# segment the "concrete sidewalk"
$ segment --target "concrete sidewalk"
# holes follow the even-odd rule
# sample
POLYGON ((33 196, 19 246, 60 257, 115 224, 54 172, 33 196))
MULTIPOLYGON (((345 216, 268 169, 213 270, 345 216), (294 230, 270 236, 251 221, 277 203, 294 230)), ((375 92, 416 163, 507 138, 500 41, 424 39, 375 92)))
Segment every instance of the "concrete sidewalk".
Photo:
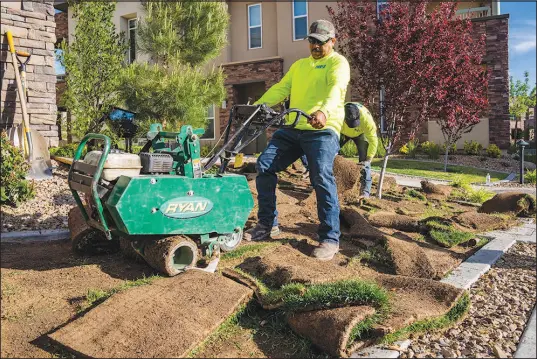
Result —
MULTIPOLYGON (((432 183, 437 184, 449 184, 450 181, 444 180, 439 180, 427 178, 412 176, 402 175, 388 172, 385 174, 395 178, 397 183, 402 186, 420 188, 421 186, 421 181, 426 180, 432 183)), ((536 188, 516 187, 507 187, 499 185, 492 186, 488 186, 472 185, 472 187, 485 189, 495 193, 512 192, 521 192, 536 195, 537 191, 536 188)), ((372 170, 372 172, 376 173, 380 173, 380 171, 372 170)))

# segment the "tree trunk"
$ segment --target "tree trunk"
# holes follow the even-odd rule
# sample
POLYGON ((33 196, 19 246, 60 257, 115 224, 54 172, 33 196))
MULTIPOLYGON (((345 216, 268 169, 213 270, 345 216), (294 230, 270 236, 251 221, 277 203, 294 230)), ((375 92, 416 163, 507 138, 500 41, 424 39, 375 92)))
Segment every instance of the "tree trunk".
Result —
POLYGON ((446 146, 444 162, 444 172, 447 172, 448 158, 449 151, 450 145, 450 143, 448 142, 446 142, 446 146))
POLYGON ((377 192, 377 196, 380 200, 382 197, 382 188, 385 174, 388 160, 389 156, 387 153, 384 158, 383 164, 381 170, 378 186, 377 192))
POLYGON ((71 112, 69 109, 67 112, 66 125, 67 139, 67 143, 71 144, 73 142, 72 133, 72 121, 71 112))
POLYGON ((57 117, 56 124, 58 127, 58 137, 59 141, 61 141, 63 140, 62 135, 62 112, 58 111, 57 113, 57 117))

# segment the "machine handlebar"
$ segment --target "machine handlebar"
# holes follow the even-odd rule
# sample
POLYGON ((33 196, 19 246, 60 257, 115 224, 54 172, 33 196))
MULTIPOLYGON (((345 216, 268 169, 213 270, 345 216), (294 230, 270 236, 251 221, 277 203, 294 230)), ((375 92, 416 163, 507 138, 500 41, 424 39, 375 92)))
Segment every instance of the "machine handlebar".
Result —
POLYGON ((275 111, 269 107, 265 104, 260 104, 262 105, 258 105, 261 110, 272 117, 279 120, 275 123, 276 126, 286 128, 294 128, 299 121, 301 116, 305 116, 309 122, 312 118, 312 117, 303 111, 297 108, 291 108, 283 111, 279 113, 275 111), (284 117, 292 113, 296 113, 297 115, 294 120, 292 124, 285 124, 284 117))

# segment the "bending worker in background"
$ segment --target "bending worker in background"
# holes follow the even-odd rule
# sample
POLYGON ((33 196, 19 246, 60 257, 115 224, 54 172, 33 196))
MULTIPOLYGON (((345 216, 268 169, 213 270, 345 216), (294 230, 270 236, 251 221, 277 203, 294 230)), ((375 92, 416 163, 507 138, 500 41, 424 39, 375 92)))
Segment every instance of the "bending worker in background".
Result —
POLYGON ((368 109, 360 103, 351 103, 345 103, 345 120, 341 131, 340 142, 340 147, 343 147, 350 139, 354 142, 357 148, 359 161, 362 165, 360 176, 360 185, 361 183, 360 197, 366 198, 370 197, 372 183, 371 170, 371 162, 376 153, 378 145, 378 140, 376 123, 368 109))
MULTIPOLYGON (((277 172, 284 170, 304 154, 307 158, 311 181, 316 193, 318 217, 320 222, 318 233, 320 244, 312 253, 313 257, 322 260, 331 260, 339 248, 340 226, 339 216, 340 212, 336 184, 333 172, 333 161, 339 150, 339 136, 344 120, 344 102, 347 86, 350 79, 350 68, 346 58, 332 50, 336 42, 334 25, 326 20, 317 20, 310 26, 308 39, 311 56, 297 61, 292 65, 281 81, 270 88, 255 104, 265 103, 269 106, 274 106, 290 95, 290 108, 297 108, 311 115, 311 121, 302 116, 294 129, 279 129, 273 135, 270 142, 257 161, 257 172, 256 185, 258 193, 258 224, 245 233, 245 240, 262 240, 279 233, 275 193, 277 182, 277 172)), ((294 122, 296 114, 290 114, 288 121, 294 122)))

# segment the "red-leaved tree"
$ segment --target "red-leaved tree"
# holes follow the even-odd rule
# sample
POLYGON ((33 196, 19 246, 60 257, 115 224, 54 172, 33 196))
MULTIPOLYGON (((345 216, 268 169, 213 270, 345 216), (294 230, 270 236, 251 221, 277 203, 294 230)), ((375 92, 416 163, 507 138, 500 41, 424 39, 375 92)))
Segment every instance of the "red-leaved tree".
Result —
POLYGON ((340 40, 339 50, 346 56, 353 70, 353 90, 357 91, 358 98, 374 113, 379 113, 379 90, 383 87, 385 96, 383 109, 384 123, 377 121, 383 145, 386 152, 379 182, 378 197, 382 196, 382 185, 388 157, 408 141, 412 141, 426 120, 439 118, 439 113, 447 113, 445 100, 448 92, 455 84, 450 83, 456 73, 451 73, 445 61, 453 47, 442 42, 462 35, 463 25, 451 27, 454 13, 445 5, 428 15, 426 11, 429 1, 421 0, 409 2, 389 2, 382 8, 377 21, 377 11, 375 2, 358 2, 346 0, 338 3, 337 10, 328 7, 340 40))
POLYGON ((456 3, 443 2, 430 14, 430 25, 431 31, 435 31, 436 35, 433 39, 433 46, 436 50, 438 57, 435 62, 435 77, 431 80, 436 81, 435 90, 432 94, 433 100, 433 105, 436 109, 436 121, 440 127, 445 141, 444 170, 447 171, 449 148, 461 138, 463 134, 471 131, 476 124, 480 122, 480 117, 488 107, 487 93, 488 85, 488 76, 485 69, 482 65, 482 59, 485 53, 484 36, 472 36, 472 22, 468 19, 460 19, 455 16, 456 8, 456 3))

